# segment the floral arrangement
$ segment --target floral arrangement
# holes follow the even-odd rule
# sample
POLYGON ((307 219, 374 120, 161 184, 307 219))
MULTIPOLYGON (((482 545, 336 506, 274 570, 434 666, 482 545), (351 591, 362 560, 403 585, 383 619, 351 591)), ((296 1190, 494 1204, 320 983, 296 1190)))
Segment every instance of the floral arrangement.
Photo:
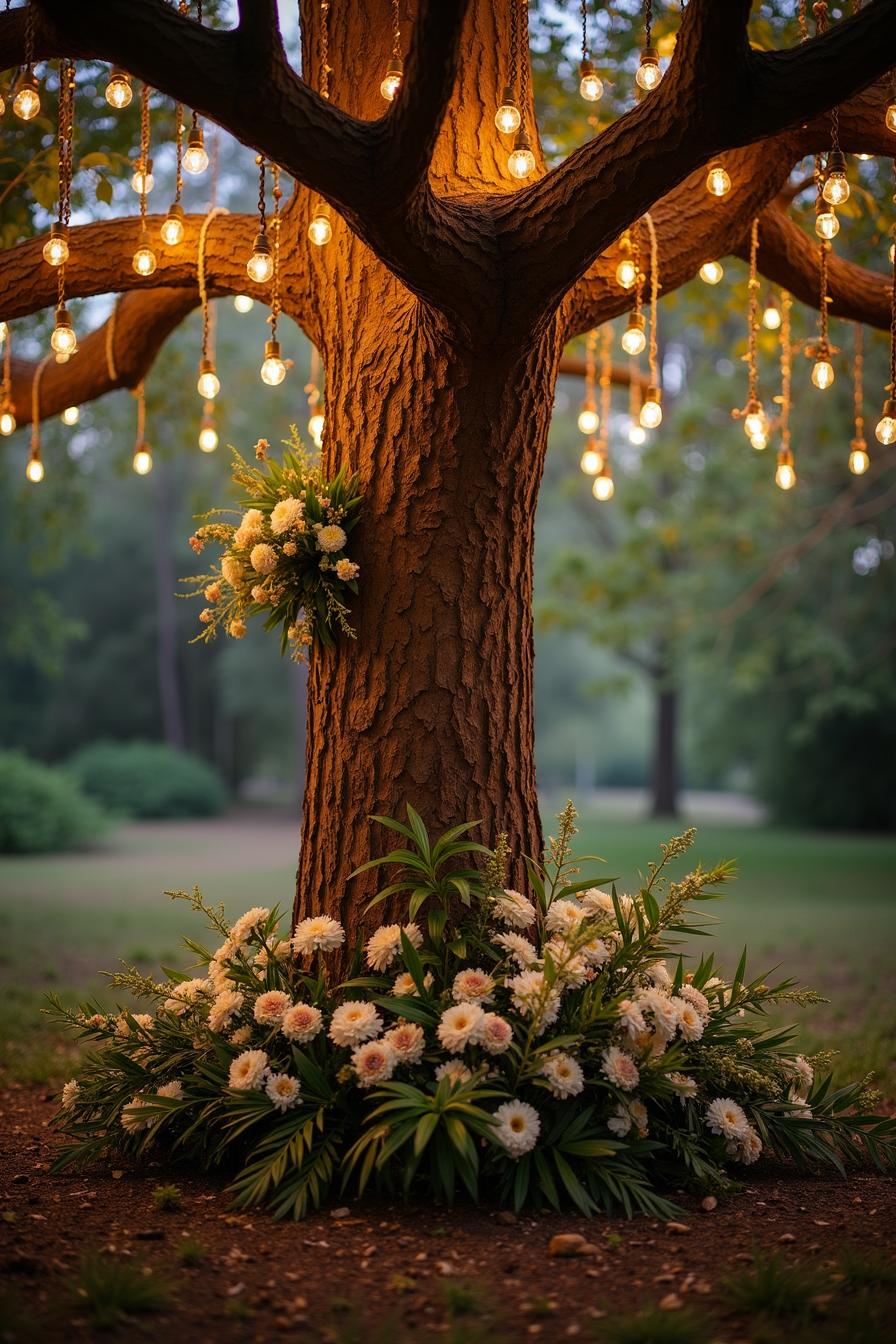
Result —
POLYGON ((315 637, 332 646, 336 630, 353 637, 346 601, 349 593, 358 593, 359 566, 345 554, 349 536, 358 521, 360 507, 359 478, 342 470, 331 480, 324 479, 319 465, 305 451, 294 426, 281 464, 270 458, 268 441, 260 439, 254 448, 259 467, 250 466, 234 449, 233 481, 246 493, 238 511, 215 509, 201 516, 207 519, 226 512, 241 513, 237 524, 215 521, 202 524, 190 538, 190 545, 198 555, 210 541, 225 547, 219 568, 183 581, 198 586, 186 596, 203 598, 207 604, 198 617, 203 627, 196 640, 210 641, 223 628, 233 639, 245 636, 247 616, 265 614, 265 629, 280 628, 282 649, 290 648, 294 658, 302 659, 315 637))
POLYGON ((171 892, 203 913, 221 943, 215 950, 187 941, 200 964, 198 977, 169 972, 162 984, 125 969, 112 982, 152 1002, 152 1011, 107 1014, 90 1004, 73 1013, 54 1002, 55 1015, 98 1044, 80 1077, 64 1087, 57 1123, 69 1138, 56 1157, 56 1169, 122 1152, 138 1157, 152 1148, 233 1172, 234 1206, 268 1205, 275 1215, 298 1217, 339 1191, 375 1186, 451 1200, 458 1188, 512 1205, 571 1205, 586 1215, 613 1206, 663 1217, 676 1212, 660 1190, 677 1187, 724 1188, 730 1164, 752 1164, 768 1151, 802 1162, 844 1163, 866 1155, 882 1166, 896 1159, 896 1121, 873 1116, 867 1081, 835 1090, 824 1070, 828 1058, 796 1054, 791 1029, 771 1028, 762 1018, 770 1003, 818 1001, 789 980, 776 985, 745 978, 745 957, 730 980, 717 975, 710 955, 688 970, 674 949, 681 935, 701 928, 693 907, 712 898, 733 873, 729 864, 670 880, 667 866, 689 849, 693 831, 669 841, 636 894, 621 894, 582 878, 570 855, 576 811, 569 804, 542 860, 526 859, 527 894, 507 887, 508 844, 501 836, 492 851, 468 839, 472 824, 455 826, 433 843, 420 817, 408 806, 406 821, 374 819, 400 835, 400 847, 363 866, 395 871, 370 906, 390 900, 403 921, 378 926, 349 956, 342 924, 325 914, 303 919, 291 933, 282 931, 276 911, 253 907, 232 925, 198 893, 171 892))

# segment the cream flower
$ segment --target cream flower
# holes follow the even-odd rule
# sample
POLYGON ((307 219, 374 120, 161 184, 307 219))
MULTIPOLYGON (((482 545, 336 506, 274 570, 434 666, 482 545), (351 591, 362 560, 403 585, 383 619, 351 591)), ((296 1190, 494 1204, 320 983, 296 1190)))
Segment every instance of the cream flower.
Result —
POLYGON ((711 1131, 728 1139, 745 1139, 750 1128, 745 1112, 738 1104, 729 1098, 717 1098, 709 1104, 706 1114, 706 1124, 711 1131))
POLYGON ((493 1115, 496 1123, 495 1137, 504 1147, 512 1158, 518 1158, 534 1148, 540 1131, 540 1119, 534 1107, 522 1101, 514 1100, 499 1106, 493 1115))
POLYGON ((795 1102, 804 1102, 811 1089, 814 1078, 814 1070, 804 1055, 798 1055, 792 1060, 782 1061, 785 1071, 793 1080, 793 1084, 790 1090, 789 1099, 795 1102))
POLYGON ((468 968, 457 973, 454 978, 452 989, 452 996, 455 1001, 479 1003, 490 1001, 493 996, 494 982, 488 972, 480 968, 468 968))
POLYGON ((156 1089, 156 1095, 168 1099, 179 1100, 183 1100, 183 1089, 182 1084, 179 1080, 175 1080, 160 1086, 156 1089))
POLYGON ((285 992, 277 990, 270 990, 258 996, 254 1005, 253 1013, 256 1023, 269 1026, 278 1025, 282 1022, 284 1015, 291 1004, 290 996, 285 992))
POLYGON ((242 945, 249 937, 252 932, 269 918, 270 910, 265 907, 254 907, 242 914, 231 928, 230 939, 235 947, 242 945))
POLYGON ((269 1073, 265 1085, 265 1091, 275 1108, 283 1112, 295 1105, 300 1097, 300 1083, 296 1078, 284 1073, 269 1073))
POLYGON ((172 990, 171 996, 164 1001, 163 1007, 167 1010, 181 1016, 187 1012, 189 1006, 209 990, 209 983, 207 978, 195 978, 178 983, 172 990))
POLYGON ((513 1037, 512 1025, 505 1019, 496 1013, 485 1013, 480 1024, 479 1043, 488 1054, 495 1055, 503 1053, 511 1045, 513 1037))
POLYGON ((226 582, 236 589, 243 580, 245 571, 242 562, 236 557, 226 553, 221 559, 221 569, 222 575, 226 582))
POLYGON ((642 1012, 648 1012, 652 1014, 657 1031, 667 1038, 671 1038, 677 1030, 679 1019, 678 1004, 659 988, 650 988, 639 993, 637 997, 637 1003, 642 1012))
POLYGON ((136 1096, 123 1107, 120 1116, 120 1123, 127 1133, 135 1134, 152 1127, 154 1117, 141 1118, 138 1112, 148 1104, 144 1098, 136 1096))
POLYGON ((589 966, 596 969, 604 965, 610 957, 610 952, 602 938, 594 937, 579 947, 579 951, 589 966))
POLYGON ((529 968, 537 961, 538 955, 537 950, 533 944, 519 934, 510 932, 494 935, 493 941, 512 957, 521 969, 529 968))
POLYGON ((582 1093, 584 1087, 584 1076, 580 1065, 566 1052, 558 1052, 548 1056, 541 1068, 541 1072, 548 1081, 551 1093, 560 1100, 582 1093))
POLYGON ((352 1063, 357 1074, 359 1087, 366 1088, 391 1077, 397 1062, 395 1051, 389 1043, 384 1040, 374 1040, 361 1045, 352 1052, 352 1063))
POLYGON ((251 508, 244 514, 234 534, 233 543, 240 548, 246 549, 263 535, 264 527, 264 516, 259 509, 251 508))
POLYGON ((287 1008, 282 1017, 280 1025, 282 1034, 288 1039, 299 1044, 305 1044, 314 1038, 322 1028, 323 1024, 321 1011, 312 1005, 304 1003, 299 1003, 287 1008))
POLYGON ((447 1078, 454 1086, 458 1086, 471 1080, 474 1076, 472 1071, 457 1058, 445 1062, 437 1067, 434 1074, 436 1080, 440 1081, 447 1078))
POLYGON ((630 1131, 634 1125, 639 1137, 645 1137, 648 1132, 648 1118, 646 1107, 635 1097, 619 1103, 613 1115, 607 1120, 607 1128, 618 1137, 625 1137, 630 1131))
POLYGON ((637 1087, 640 1077, 638 1069, 634 1061, 630 1055, 614 1046, 610 1046, 602 1055, 601 1071, 610 1083, 624 1091, 632 1091, 637 1087))
POLYGON ((560 995, 556 985, 548 989, 543 971, 528 970, 506 980, 506 987, 511 991, 513 1004, 520 1012, 533 1017, 537 1012, 543 1025, 548 1025, 557 1019, 559 1012, 560 995))
POLYGON ((700 990, 689 984, 685 983, 679 989, 678 996, 696 1008, 705 1025, 709 1020, 710 1016, 710 1006, 707 998, 700 990))
POLYGON ((411 1064, 418 1063, 422 1056, 425 1045, 425 1035, 423 1030, 419 1025, 408 1022, 401 1022, 386 1033, 383 1038, 393 1050, 397 1061, 404 1064, 411 1064))
POLYGON ((250 562, 254 570, 258 573, 265 575, 271 574, 276 568, 278 561, 277 553, 274 547, 267 543, 258 543, 252 547, 250 555, 250 562))
POLYGON ((335 524, 330 524, 320 527, 317 531, 317 543, 320 550, 329 553, 337 552, 343 549, 347 541, 347 536, 343 528, 335 524))
POLYGON ((271 531, 275 535, 300 527, 304 519, 304 500, 290 496, 281 500, 276 504, 271 512, 270 519, 271 531))
POLYGON ((366 956, 367 964, 376 971, 385 971, 399 954, 401 949, 401 935, 403 931, 413 946, 418 949, 422 944, 422 932, 415 923, 408 923, 403 930, 401 925, 397 924, 382 926, 373 933, 366 943, 366 956))
POLYGON ((300 921, 293 934, 292 942, 293 950, 296 955, 309 955, 315 951, 330 951, 340 946, 345 941, 345 933, 341 923, 327 916, 320 915, 300 921))
POLYGON ((745 1136, 737 1143, 737 1157, 742 1163, 749 1165, 757 1161, 763 1150, 763 1144, 756 1130, 750 1126, 745 1136))
POLYGON ((689 1076, 678 1072, 670 1072, 665 1076, 676 1092, 682 1104, 696 1096, 698 1088, 696 1080, 689 1076))
POLYGON ((328 1033, 331 1040, 338 1046, 355 1046, 373 1037, 378 1036, 382 1029, 383 1023, 373 1004, 362 1001, 349 1001, 339 1006, 333 1013, 328 1033))
POLYGON ((683 999, 673 999, 672 1001, 676 1008, 678 1016, 678 1028, 683 1039, 691 1042, 699 1040, 702 1036, 704 1031, 704 1021, 695 1005, 683 999))
POLYGON ((664 961, 661 960, 654 963, 646 969, 646 976, 654 986, 668 991, 672 987, 673 980, 664 961))
POLYGON ((248 1090, 259 1089, 263 1084, 268 1068, 268 1055, 263 1050, 248 1050, 243 1052, 232 1061, 229 1071, 229 1087, 234 1090, 248 1090))
POLYGON ((476 1003, 458 1003, 443 1011, 437 1030, 438 1039, 445 1048, 453 1053, 460 1053, 467 1045, 478 1041, 484 1015, 482 1008, 476 1003))
POLYGON ((335 571, 338 578, 343 581, 350 581, 356 579, 361 571, 359 565, 344 557, 336 562, 335 571))
MULTIPOLYGON (((401 972, 396 976, 390 993, 397 996, 416 996, 418 992, 413 978, 409 972, 401 972)), ((433 982, 432 972, 427 971, 424 976, 424 988, 429 989, 433 982)))
POLYGON ((69 1109, 75 1105, 81 1090, 79 1081, 72 1079, 64 1085, 61 1094, 61 1109, 69 1109))
POLYGON ((234 1045, 241 1046, 248 1044, 252 1037, 252 1027, 249 1025, 244 1025, 231 1033, 228 1038, 229 1042, 234 1045))
POLYGON ((229 636, 235 639, 241 639, 246 636, 247 628, 245 622, 238 618, 231 620, 227 628, 229 636))
POLYGON ((545 927, 549 932, 568 933, 575 931, 587 914, 579 903, 565 899, 557 899, 550 905, 545 920, 545 927))
POLYGON ((495 897, 493 917, 500 922, 517 929, 526 928, 536 920, 536 911, 531 902, 519 892, 513 889, 506 889, 495 897))
POLYGON ((624 999, 619 1002, 618 1008, 620 1023, 630 1038, 634 1039, 647 1033, 647 1026, 638 1003, 629 999, 624 999))
POLYGON ((216 1033, 224 1031, 234 1015, 239 1012, 243 1004, 244 997, 241 992, 233 990, 224 990, 215 997, 209 1014, 208 1025, 211 1031, 216 1033))

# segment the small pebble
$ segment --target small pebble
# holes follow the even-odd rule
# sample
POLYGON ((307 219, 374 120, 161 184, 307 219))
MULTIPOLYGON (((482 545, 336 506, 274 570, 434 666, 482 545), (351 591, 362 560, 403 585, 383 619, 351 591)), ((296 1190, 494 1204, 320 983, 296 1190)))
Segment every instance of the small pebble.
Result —
POLYGON ((718 1199, 714 1196, 710 1195, 703 1198, 701 1202, 701 1207, 705 1212, 709 1212, 715 1210, 718 1204, 718 1199))
POLYGON ((548 1250, 549 1255, 553 1257, 574 1257, 580 1254, 579 1248, 587 1244, 585 1238, 579 1234, 569 1233, 571 1234, 557 1234, 550 1239, 548 1250))

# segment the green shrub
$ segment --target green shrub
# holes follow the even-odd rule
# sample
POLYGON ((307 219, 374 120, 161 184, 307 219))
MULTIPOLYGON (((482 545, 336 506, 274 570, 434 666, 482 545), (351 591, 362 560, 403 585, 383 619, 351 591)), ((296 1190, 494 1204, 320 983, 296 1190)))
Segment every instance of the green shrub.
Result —
POLYGON ((199 758, 160 743, 136 742, 126 743, 100 742, 81 749, 69 760, 68 767, 86 793, 113 812, 125 816, 142 818, 193 817, 215 815, 221 811, 227 800, 224 785, 215 770, 199 758))
POLYGON ((104 818, 100 808, 82 792, 76 781, 64 772, 30 760, 18 752, 0 752, 0 853, 31 853, 64 850, 85 846, 103 830, 104 818))

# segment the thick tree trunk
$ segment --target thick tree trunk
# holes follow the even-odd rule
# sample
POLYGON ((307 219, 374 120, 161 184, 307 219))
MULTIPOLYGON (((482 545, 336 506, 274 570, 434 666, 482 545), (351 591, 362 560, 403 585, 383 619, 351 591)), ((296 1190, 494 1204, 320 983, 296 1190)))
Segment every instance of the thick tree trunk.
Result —
POLYGON ((679 691, 664 678, 655 682, 655 735, 651 790, 651 815, 657 818, 678 816, 678 775, 677 742, 679 691))

